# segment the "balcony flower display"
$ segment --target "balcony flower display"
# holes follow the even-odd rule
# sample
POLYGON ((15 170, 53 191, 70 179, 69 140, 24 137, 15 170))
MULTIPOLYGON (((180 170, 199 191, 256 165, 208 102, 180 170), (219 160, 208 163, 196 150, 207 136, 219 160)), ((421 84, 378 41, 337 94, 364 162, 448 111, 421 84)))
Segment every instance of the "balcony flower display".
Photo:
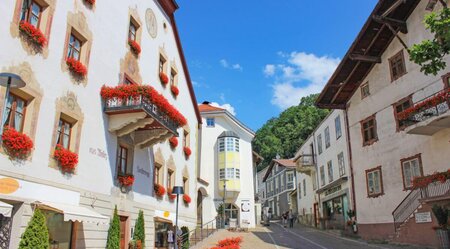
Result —
POLYGON ((85 2, 91 5, 95 5, 96 0, 85 0, 85 2))
POLYGON ((171 87, 171 91, 174 96, 178 96, 179 92, 179 90, 177 86, 173 85, 171 87))
POLYGON ((146 85, 121 85, 114 87, 102 86, 101 91, 101 95, 103 99, 111 99, 115 98, 120 99, 127 99, 131 98, 138 99, 142 97, 147 99, 159 108, 159 111, 164 113, 179 126, 184 126, 187 122, 186 118, 174 107, 171 105, 165 97, 156 91, 153 87, 146 85))
POLYGON ((173 200, 172 201, 176 199, 176 195, 174 194, 172 194, 172 188, 168 188, 167 194, 169 198, 169 200, 173 200))
POLYGON ((174 136, 170 138, 169 141, 170 144, 172 148, 176 148, 178 145, 178 141, 177 137, 174 136))
POLYGON ((191 203, 191 199, 189 195, 185 194, 183 194, 183 200, 185 204, 190 204, 191 203))
POLYGON ((30 154, 33 148, 33 141, 26 135, 17 131, 11 127, 6 127, 2 135, 3 146, 6 151, 11 158, 20 159, 26 159, 30 154))
POLYGON ((21 21, 19 25, 19 27, 20 31, 27 35, 31 40, 33 42, 39 46, 42 47, 47 43, 47 40, 44 35, 39 29, 35 27, 31 24, 30 23, 25 21, 21 21))
POLYGON ((60 145, 58 144, 54 152, 54 157, 57 161, 63 172, 72 173, 75 169, 78 163, 78 156, 76 153, 72 152, 69 150, 64 148, 60 145))
POLYGON ((159 184, 155 184, 154 189, 156 195, 161 198, 162 197, 163 197, 166 191, 164 187, 163 186, 159 184))
POLYGON ((127 175, 119 175, 118 178, 119 183, 123 186, 128 187, 133 185, 135 180, 134 176, 130 174, 125 174, 127 175))
POLYGON ((184 147, 183 149, 185 156, 189 158, 192 153, 191 149, 188 147, 184 147))
POLYGON ((209 248, 212 249, 239 249, 242 242, 242 238, 240 237, 236 237, 232 238, 226 238, 218 242, 215 247, 209 248))
POLYGON ((164 72, 160 72, 159 76, 160 78, 161 83, 165 85, 169 82, 169 78, 168 77, 164 72))
POLYGON ((81 77, 85 77, 87 74, 87 68, 79 61, 73 58, 68 58, 66 59, 66 63, 68 66, 70 71, 76 75, 81 77))
POLYGON ((129 40, 128 43, 130 46, 131 50, 135 55, 139 55, 141 52, 141 48, 139 44, 135 41, 133 40, 129 40))
POLYGON ((430 175, 419 177, 415 177, 413 180, 413 189, 421 188, 425 188, 426 187, 430 184, 435 182, 439 182, 444 183, 449 179, 450 179, 450 169, 446 170, 448 171, 440 172, 436 172, 430 175))
POLYGON ((415 113, 434 107, 441 103, 448 101, 450 101, 450 88, 447 88, 437 94, 418 103, 413 106, 406 109, 398 114, 397 117, 401 120, 405 120, 415 113))

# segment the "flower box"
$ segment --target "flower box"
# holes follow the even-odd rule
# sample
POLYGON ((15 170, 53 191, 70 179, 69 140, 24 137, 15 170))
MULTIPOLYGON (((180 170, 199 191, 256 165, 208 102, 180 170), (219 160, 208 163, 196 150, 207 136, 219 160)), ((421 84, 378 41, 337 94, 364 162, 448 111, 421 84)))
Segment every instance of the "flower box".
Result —
POLYGON ((84 0, 85 2, 91 5, 95 5, 96 0, 84 0))
POLYGON ((188 147, 184 147, 183 149, 185 156, 189 158, 192 153, 191 149, 188 147))
POLYGON ((54 157, 57 161, 60 167, 63 172, 72 173, 73 173, 78 163, 78 155, 75 153, 62 147, 61 145, 57 145, 55 150, 54 153, 54 157))
POLYGON ((24 21, 21 21, 19 25, 19 29, 30 38, 32 42, 41 47, 43 47, 47 42, 47 40, 43 33, 37 28, 28 22, 24 21))
POLYGON ((73 58, 68 58, 66 59, 66 63, 68 66, 70 71, 76 75, 81 77, 85 77, 87 74, 87 68, 79 61, 73 58))
POLYGON ((126 174, 128 175, 119 175, 118 178, 119 183, 123 186, 128 187, 133 185, 135 180, 134 176, 130 174, 126 174))
POLYGON ((160 72, 159 76, 160 78, 161 83, 165 85, 169 82, 169 78, 168 77, 164 72, 160 72))
POLYGON ((185 194, 183 194, 183 199, 184 203, 188 205, 189 204, 191 203, 191 199, 189 195, 185 194))
POLYGON ((179 94, 179 90, 177 86, 173 85, 171 87, 171 91, 174 96, 178 96, 179 94))
POLYGON ((176 199, 176 195, 174 194, 172 194, 172 188, 168 188, 167 194, 169 198, 169 200, 173 201, 174 200, 176 199))
POLYGON ((154 188, 155 194, 158 196, 156 197, 161 197, 159 198, 163 197, 166 191, 164 187, 163 186, 159 184, 155 184, 154 188))
POLYGON ((11 158, 20 159, 26 159, 30 154, 33 148, 33 141, 26 135, 17 131, 11 127, 6 127, 2 135, 2 140, 3 146, 6 151, 11 158))
POLYGON ((450 101, 450 88, 446 89, 445 89, 437 94, 422 101, 412 106, 399 113, 397 116, 399 120, 406 120, 415 114, 428 109, 436 106, 443 102, 450 101))
POLYGON ((130 47, 132 52, 136 55, 139 55, 141 52, 141 48, 139 44, 135 41, 133 40, 129 40, 128 43, 130 47))
POLYGON ((430 175, 418 177, 415 177, 413 180, 413 189, 422 188, 426 188, 429 184, 440 181, 438 182, 445 183, 449 178, 450 180, 450 169, 444 172, 436 172, 430 175))
POLYGON ((172 148, 176 148, 178 145, 178 141, 177 137, 173 136, 175 137, 171 137, 169 140, 170 145, 172 148))

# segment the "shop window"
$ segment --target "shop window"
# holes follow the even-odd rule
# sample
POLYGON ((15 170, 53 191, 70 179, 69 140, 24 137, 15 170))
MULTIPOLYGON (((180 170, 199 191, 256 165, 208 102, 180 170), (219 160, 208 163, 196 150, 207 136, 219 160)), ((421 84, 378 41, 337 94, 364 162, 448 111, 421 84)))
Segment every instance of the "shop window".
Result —
POLYGON ((167 175, 167 189, 169 189, 173 187, 174 185, 174 171, 169 169, 168 168, 167 175))
POLYGON ((391 77, 391 81, 395 81, 396 80, 402 76, 406 74, 405 60, 404 59, 403 51, 400 51, 395 55, 390 58, 389 57, 389 62, 391 77))
POLYGON ((341 125, 340 116, 338 115, 335 119, 335 124, 336 140, 337 140, 342 136, 342 132, 341 125))
POLYGON ((346 174, 345 169, 344 155, 343 152, 340 152, 337 157, 338 157, 339 174, 339 176, 344 176, 346 174))
POLYGON ((420 153, 419 155, 401 160, 402 172, 403 181, 404 189, 411 189, 413 185, 413 178, 423 176, 423 172, 420 153))
POLYGON ((207 118, 207 122, 205 123, 207 123, 207 127, 215 127, 215 118, 207 118))
POLYGON ((71 33, 69 39, 68 47, 67 52, 67 58, 72 58, 78 61, 80 61, 81 57, 81 51, 83 43, 82 42, 74 33, 71 33))
POLYGON ((56 141, 56 145, 58 145, 68 150, 70 149, 70 143, 72 130, 73 124, 62 118, 60 118, 59 121, 58 125, 56 141))
POLYGON ((22 8, 21 17, 21 21, 25 21, 29 23, 35 27, 35 28, 39 28, 41 16, 42 15, 43 7, 35 1, 25 0, 24 0, 22 8))
POLYGON ((127 147, 120 145, 118 147, 117 157, 118 173, 120 175, 124 175, 130 172, 130 170, 128 169, 130 166, 128 162, 129 158, 129 151, 127 147))
POLYGON ((333 177, 333 172, 332 161, 328 161, 327 163, 328 175, 329 183, 330 183, 334 180, 333 177))
POLYGON ((317 137, 318 151, 319 154, 323 153, 322 152, 322 137, 320 133, 317 137))
POLYGON ((372 169, 366 170, 366 180, 368 197, 377 197, 383 194, 383 187, 382 176, 381 165, 377 167, 372 169))
POLYGON ((398 114, 407 109, 413 105, 411 96, 401 100, 395 104, 394 105, 394 113, 396 121, 397 129, 397 131, 402 130, 408 125, 407 120, 399 120, 397 116, 398 116, 398 114))
POLYGON ((50 248, 67 249, 76 248, 73 245, 75 241, 72 242, 72 238, 74 237, 73 232, 75 234, 74 223, 70 221, 64 221, 64 214, 55 212, 48 210, 41 210, 46 219, 46 223, 48 230, 49 236, 49 240, 50 248))
POLYGON ((320 168, 320 172, 321 186, 324 186, 325 184, 325 173, 323 164, 320 168))
POLYGON ((361 86, 360 88, 361 92, 361 99, 363 99, 369 96, 370 95, 370 91, 369 84, 368 82, 362 85, 361 86))
POLYGON ((328 148, 330 147, 330 136, 329 127, 326 127, 324 132, 325 138, 325 147, 328 148))
POLYGON ((174 229, 173 228, 172 224, 165 221, 160 221, 155 219, 155 223, 154 221, 155 227, 155 248, 169 248, 168 237, 168 231, 172 231, 174 229))
POLYGON ((10 93, 7 103, 5 111, 4 123, 3 124, 4 127, 8 126, 13 128, 18 131, 21 132, 23 131, 23 126, 25 117, 26 109, 27 102, 23 99, 15 95, 11 94, 10 93))
POLYGON ((370 117, 365 120, 361 121, 361 125, 363 141, 363 146, 370 145, 377 141, 378 140, 377 133, 376 122, 375 115, 370 117))

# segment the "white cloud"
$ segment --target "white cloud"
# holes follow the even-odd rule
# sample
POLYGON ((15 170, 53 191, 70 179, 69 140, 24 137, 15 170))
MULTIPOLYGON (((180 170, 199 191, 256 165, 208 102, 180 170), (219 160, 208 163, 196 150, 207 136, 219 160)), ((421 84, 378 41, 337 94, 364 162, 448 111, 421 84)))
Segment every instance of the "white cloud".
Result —
POLYGON ((228 62, 224 59, 222 59, 221 61, 220 59, 220 63, 224 68, 228 68, 229 66, 228 62))
POLYGON ((232 69, 238 70, 239 71, 243 71, 243 69, 241 65, 239 64, 234 64, 233 66, 232 64, 232 69))
POLYGON ((272 86, 274 91, 271 102, 282 110, 294 105, 298 105, 301 98, 307 95, 320 92, 339 63, 341 59, 328 56, 318 56, 314 54, 310 54, 303 52, 293 52, 289 54, 281 52, 277 52, 279 56, 286 59, 285 63, 276 66, 272 64, 266 64, 264 72, 265 76, 275 76, 275 81, 272 86))
POLYGON ((236 116, 235 108, 231 105, 227 103, 220 105, 219 103, 215 102, 211 102, 210 105, 213 106, 225 109, 233 115, 236 116))
POLYGON ((218 62, 220 63, 222 67, 229 69, 232 69, 243 72, 243 68, 239 63, 231 64, 225 59, 222 59, 218 62))

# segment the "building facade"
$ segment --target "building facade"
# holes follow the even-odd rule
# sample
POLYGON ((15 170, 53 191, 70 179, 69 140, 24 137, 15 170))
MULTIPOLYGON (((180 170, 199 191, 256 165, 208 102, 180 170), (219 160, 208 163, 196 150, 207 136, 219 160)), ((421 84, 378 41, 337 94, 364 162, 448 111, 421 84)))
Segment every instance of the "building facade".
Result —
MULTIPOLYGON (((195 202, 188 203, 196 194, 197 131, 201 121, 177 31, 173 12, 179 7, 173 0, 117 2, 93 1, 16 0, 3 3, 0 13, 2 36, 0 40, 0 73, 12 73, 21 77, 26 85, 19 89, 12 85, 5 109, 6 87, 0 87, 0 107, 6 110, 1 113, 3 132, 3 146, 0 152, 0 201, 11 207, 10 212, 1 215, 0 248, 16 248, 35 208, 42 209, 47 219, 51 246, 59 248, 105 248, 110 219, 116 205, 120 216, 121 231, 121 248, 127 248, 139 210, 144 212, 146 235, 145 248, 167 248, 166 233, 175 223, 175 202, 166 192, 175 185, 183 186, 185 195, 179 206, 179 224, 193 229, 196 224, 195 202), (22 157, 11 149, 12 138, 28 136, 34 145, 29 155, 22 157), (178 137, 180 145, 172 147, 167 140, 172 137, 178 137)), ((2 85, 9 80, 6 74, 1 76, 2 85)))
MULTIPOLYGON (((357 218, 359 234, 365 239, 389 239, 397 242, 431 246, 437 246, 438 240, 432 227, 437 225, 435 218, 430 210, 433 204, 448 205, 450 184, 448 180, 427 186, 413 187, 413 179, 449 169, 450 133, 449 88, 450 56, 443 57, 448 66, 436 75, 424 75, 419 66, 410 61, 406 48, 427 39, 432 39, 433 35, 424 27, 423 18, 433 7, 430 2, 417 0, 394 5, 389 1, 379 1, 360 33, 321 94, 317 103, 320 107, 343 109, 347 112, 352 161, 354 171, 357 218), (430 218, 422 223, 416 220, 421 214, 430 218), (385 20, 396 20, 396 25, 385 20), (443 191, 434 191, 436 187, 443 191)), ((434 7, 434 11, 441 9, 442 5, 438 2, 434 7)))
POLYGON ((208 223, 219 218, 225 218, 225 226, 229 226, 231 221, 235 220, 240 227, 255 227, 255 201, 253 153, 251 143, 254 136, 254 132, 242 123, 225 109, 212 106, 207 102, 203 102, 199 107, 203 123, 201 138, 201 159, 200 168, 198 174, 200 180, 198 196, 203 196, 198 201, 198 206, 201 206, 202 224, 208 223))

